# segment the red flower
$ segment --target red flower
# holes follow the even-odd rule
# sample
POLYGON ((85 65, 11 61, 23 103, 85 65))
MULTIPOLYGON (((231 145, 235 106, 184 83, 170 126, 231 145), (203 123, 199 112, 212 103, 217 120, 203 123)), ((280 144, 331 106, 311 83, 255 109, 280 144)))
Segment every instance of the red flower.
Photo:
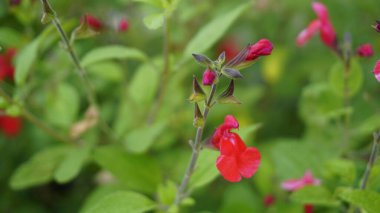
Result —
POLYGON ((223 41, 218 47, 218 55, 224 51, 225 52, 226 60, 228 61, 230 60, 239 53, 240 49, 235 39, 231 37, 224 40, 223 41))
POLYGON ((225 117, 225 122, 221 126, 217 128, 212 138, 212 142, 215 147, 219 150, 221 155, 217 158, 216 166, 219 171, 225 180, 232 182, 236 182, 241 181, 242 177, 246 178, 250 178, 257 170, 259 166, 261 157, 259 152, 256 148, 252 147, 247 147, 239 136, 239 135, 229 131, 233 128, 238 128, 239 124, 233 116, 229 115, 225 117))
POLYGON ((303 177, 299 179, 291 179, 283 182, 282 184, 282 188, 289 191, 295 191, 300 189, 306 186, 307 185, 318 185, 320 184, 320 180, 316 178, 314 178, 311 172, 312 171, 306 171, 303 177))
POLYGON ((380 82, 380 60, 378 60, 375 65, 373 72, 373 73, 375 76, 375 78, 378 79, 376 80, 380 82))
POLYGON ((7 77, 13 80, 14 74, 14 67, 12 63, 12 61, 15 55, 16 51, 15 49, 8 49, 5 53, 5 54, 0 55, 0 81, 6 78, 7 77))
POLYGON ((13 117, 5 115, 0 115, 0 128, 6 136, 11 137, 13 137, 19 134, 20 131, 22 126, 21 118, 19 117, 13 117))
POLYGON ((214 82, 216 78, 216 74, 215 71, 211 70, 212 69, 208 69, 203 73, 202 84, 205 85, 212 85, 214 82))
POLYGON ((361 57, 370 57, 374 54, 372 46, 369 44, 364 44, 360 46, 359 46, 356 52, 357 52, 357 55, 361 57))
POLYGON ((329 47, 335 49, 336 47, 336 34, 334 29, 329 19, 329 17, 327 9, 322 3, 317 2, 313 2, 312 7, 317 16, 317 19, 312 21, 308 26, 307 28, 302 31, 301 32, 298 36, 296 40, 297 45, 300 46, 304 45, 316 32, 319 28, 320 36, 321 40, 329 47))
POLYGON ((129 25, 128 21, 124 18, 123 18, 119 21, 118 26, 118 31, 120 32, 124 32, 128 30, 129 26, 129 25))
POLYGON ((380 32, 380 21, 377 20, 375 25, 371 26, 378 32, 380 32))
POLYGON ((98 31, 102 30, 103 26, 102 22, 97 18, 94 16, 87 14, 84 16, 86 23, 87 21, 87 23, 93 30, 98 31))
POLYGON ((263 203, 265 207, 268 207, 274 204, 276 200, 274 196, 272 195, 266 195, 263 200, 263 203))
POLYGON ((313 213, 314 206, 310 204, 305 204, 304 207, 304 213, 313 213))
POLYGON ((256 59, 261 56, 265 56, 270 55, 273 49, 273 46, 271 42, 267 39, 261 39, 256 43, 252 45, 250 45, 248 50, 248 54, 245 59, 247 61, 251 61, 256 59))

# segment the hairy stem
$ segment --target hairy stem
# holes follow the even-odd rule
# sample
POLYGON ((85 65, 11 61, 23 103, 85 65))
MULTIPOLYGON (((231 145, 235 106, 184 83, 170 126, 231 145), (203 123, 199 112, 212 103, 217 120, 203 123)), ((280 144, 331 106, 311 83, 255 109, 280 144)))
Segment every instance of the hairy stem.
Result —
POLYGON ((165 17, 164 23, 163 26, 164 32, 163 51, 163 55, 164 59, 163 68, 158 90, 157 91, 152 109, 148 116, 147 123, 150 124, 154 123, 165 96, 167 84, 168 84, 169 77, 170 71, 170 17, 165 17))
MULTIPOLYGON (((201 144, 204 127, 204 125, 201 127, 198 127, 196 133, 194 142, 192 147, 193 147, 191 158, 186 171, 176 195, 176 198, 174 203, 177 207, 178 206, 186 194, 185 191, 188 185, 191 175, 193 174, 202 144, 201 144)), ((216 86, 214 83, 211 88, 210 93, 204 107, 203 115, 205 123, 203 124, 207 123, 206 122, 209 111, 212 105, 213 96, 214 96, 216 90, 216 86)))
POLYGON ((368 162, 365 173, 364 173, 360 187, 360 189, 364 190, 366 187, 367 182, 373 166, 375 162, 376 158, 378 154, 379 149, 380 137, 380 132, 376 132, 373 134, 374 140, 373 138, 373 143, 370 156, 368 162))
POLYGON ((72 142, 69 138, 63 135, 56 131, 48 125, 43 122, 30 112, 21 106, 20 105, 20 104, 14 102, 10 96, 1 88, 0 89, 0 96, 4 97, 8 103, 17 105, 22 111, 22 116, 29 121, 39 128, 52 137, 59 141, 66 143, 72 142))

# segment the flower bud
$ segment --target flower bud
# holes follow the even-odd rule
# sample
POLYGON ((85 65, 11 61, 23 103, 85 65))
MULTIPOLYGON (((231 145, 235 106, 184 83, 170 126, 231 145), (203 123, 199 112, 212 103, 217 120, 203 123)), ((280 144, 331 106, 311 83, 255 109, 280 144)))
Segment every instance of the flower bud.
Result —
POLYGON ((85 16, 83 21, 86 21, 89 26, 94 30, 96 31, 100 31, 103 27, 103 25, 101 21, 97 18, 94 16, 88 14, 86 15, 85 16))
POLYGON ((380 21, 376 20, 376 24, 372 26, 377 32, 380 32, 380 21))
POLYGON ((205 85, 212 85, 214 82, 216 78, 217 73, 216 75, 215 71, 211 70, 212 69, 208 69, 203 73, 202 84, 205 85))
POLYGON ((251 61, 256 59, 261 56, 263 56, 270 55, 273 49, 273 46, 271 42, 267 39, 261 39, 256 43, 252 45, 250 45, 248 50, 248 54, 245 59, 247 61, 251 61))
POLYGON ((128 21, 124 18, 123 18, 119 21, 118 26, 118 31, 121 32, 126 32, 128 30, 129 26, 129 25, 128 21))
POLYGON ((357 52, 357 55, 361 57, 371 57, 373 54, 373 49, 371 45, 369 44, 364 44, 360 46, 359 46, 356 52, 357 52))
POLYGON ((379 59, 376 63, 375 67, 374 68, 373 73, 375 76, 376 79, 378 79, 376 80, 380 82, 380 61, 379 59))

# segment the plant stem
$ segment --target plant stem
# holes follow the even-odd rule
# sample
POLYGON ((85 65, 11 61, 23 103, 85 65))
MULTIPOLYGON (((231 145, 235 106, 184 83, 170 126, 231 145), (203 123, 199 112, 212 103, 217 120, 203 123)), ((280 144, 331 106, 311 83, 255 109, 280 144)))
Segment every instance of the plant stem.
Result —
MULTIPOLYGON (((81 64, 79 58, 73 48, 70 42, 68 37, 64 31, 62 26, 55 12, 47 0, 41 0, 44 9, 44 13, 48 13, 53 16, 52 21, 60 36, 62 41, 65 46, 65 48, 69 54, 76 68, 77 72, 80 78, 81 82, 84 87, 86 95, 88 102, 98 110, 98 104, 96 98, 96 96, 90 81, 87 76, 85 68, 81 64)), ((110 128, 105 121, 103 121, 99 116, 99 121, 101 129, 109 136, 114 138, 111 133, 111 129, 110 128)))
POLYGON ((69 138, 57 132, 52 128, 40 120, 30 112, 21 106, 20 105, 20 104, 14 102, 10 96, 1 88, 0 89, 0 95, 6 99, 8 103, 17 105, 22 111, 22 115, 28 120, 42 130, 52 137, 59 141, 66 143, 72 142, 69 138))
POLYGON ((380 139, 380 132, 376 132, 373 134, 374 140, 373 138, 373 143, 370 156, 368 162, 365 173, 364 173, 360 187, 361 190, 364 190, 368 181, 369 176, 378 154, 380 139))
MULTIPOLYGON (((343 91, 343 107, 347 110, 350 105, 350 99, 349 97, 350 93, 348 84, 349 80, 350 68, 350 62, 349 60, 345 60, 343 61, 344 65, 344 77, 343 82, 344 80, 343 91)), ((348 143, 349 143, 350 135, 349 131, 350 115, 347 113, 346 113, 343 119, 344 119, 343 124, 343 139, 342 144, 343 150, 347 149, 348 143)))
POLYGON ((150 124, 154 123, 165 96, 166 90, 166 88, 168 83, 170 71, 170 17, 165 17, 164 23, 163 26, 164 31, 163 52, 164 61, 163 68, 161 78, 159 85, 159 87, 156 94, 154 104, 148 116, 147 123, 150 124))
POLYGON ((194 171, 201 147, 202 136, 203 134, 204 126, 206 122, 209 111, 212 105, 213 96, 214 96, 216 89, 216 84, 213 84, 211 87, 210 93, 204 107, 203 116, 205 121, 203 126, 197 128, 197 132, 196 133, 194 142, 192 147, 193 147, 191 158, 191 159, 188 166, 180 186, 176 195, 176 198, 174 203, 177 207, 178 206, 185 195, 185 191, 189 182, 190 178, 194 171))

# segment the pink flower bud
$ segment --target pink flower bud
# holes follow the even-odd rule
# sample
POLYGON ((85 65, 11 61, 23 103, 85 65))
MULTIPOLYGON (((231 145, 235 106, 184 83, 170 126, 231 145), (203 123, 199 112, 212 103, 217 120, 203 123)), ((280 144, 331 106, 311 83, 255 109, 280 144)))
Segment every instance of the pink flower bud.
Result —
POLYGON ((248 51, 249 51, 247 56, 245 60, 247 61, 251 61, 256 59, 261 56, 263 56, 270 55, 273 49, 273 45, 272 44, 268 39, 261 39, 256 43, 250 46, 249 47, 248 51))
POLYGON ((202 83, 204 85, 211 85, 213 84, 216 77, 216 73, 212 70, 211 69, 207 69, 203 74, 202 83))
POLYGON ((374 68, 373 73, 375 76, 376 79, 378 79, 376 80, 380 82, 380 61, 379 59, 376 63, 375 67, 374 68))
POLYGON ((103 27, 103 26, 102 22, 96 17, 91 15, 86 14, 88 15, 85 15, 85 20, 90 27, 94 30, 96 31, 100 31, 103 27))
POLYGON ((285 181, 281 184, 282 188, 288 191, 296 191, 306 186, 307 185, 320 185, 320 180, 314 177, 313 176, 311 172, 312 171, 306 171, 303 177, 299 179, 290 179, 285 181))
POLYGON ((118 31, 120 32, 124 32, 128 30, 129 26, 129 25, 128 21, 124 18, 123 18, 119 21, 118 26, 118 31))
POLYGON ((359 46, 357 50, 357 55, 361 57, 371 57, 373 54, 373 49, 371 45, 369 44, 364 44, 360 46, 359 46))

